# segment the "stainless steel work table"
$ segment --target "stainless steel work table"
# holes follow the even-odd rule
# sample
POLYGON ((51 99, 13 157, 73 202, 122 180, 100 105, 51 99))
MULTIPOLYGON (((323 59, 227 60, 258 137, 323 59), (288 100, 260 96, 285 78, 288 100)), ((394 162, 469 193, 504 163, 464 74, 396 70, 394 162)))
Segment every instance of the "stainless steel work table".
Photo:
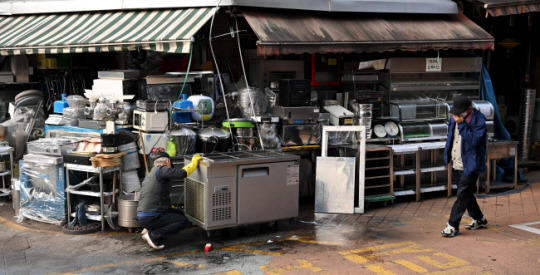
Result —
POLYGON ((487 163, 486 184, 485 187, 486 193, 490 193, 490 189, 503 188, 513 187, 516 190, 517 186, 518 158, 517 149, 519 142, 517 141, 492 141, 487 143, 487 155, 486 159, 487 163), (503 184, 491 185, 491 175, 495 181, 496 175, 496 160, 504 158, 514 158, 514 178, 513 183, 503 184))
MULTIPOLYGON (((105 173, 109 173, 118 171, 119 189, 121 193, 122 187, 122 171, 121 166, 109 167, 93 167, 89 165, 82 165, 67 163, 64 164, 66 171, 66 195, 67 199, 68 219, 68 224, 71 220, 71 205, 70 194, 74 194, 86 196, 99 197, 100 199, 100 215, 99 220, 101 221, 101 225, 102 231, 104 231, 105 225, 104 198, 103 176, 105 173), (70 177, 69 172, 70 170, 82 172, 93 173, 99 174, 99 192, 76 190, 72 190, 70 183, 70 177)), ((105 195, 114 195, 116 192, 116 190, 111 190, 113 191, 105 195)), ((114 198, 111 203, 114 204, 114 198)))
MULTIPOLYGON (((445 190, 445 188, 448 192, 448 196, 450 196, 452 188, 451 181, 450 170, 447 165, 435 166, 435 160, 437 155, 436 151, 444 148, 446 143, 445 141, 438 141, 434 142, 412 143, 393 145, 386 145, 391 148, 394 156, 402 156, 408 154, 414 154, 416 160, 415 169, 406 169, 400 170, 394 167, 393 172, 393 176, 416 175, 415 190, 406 190, 394 191, 395 196, 404 195, 416 195, 416 201, 420 201, 421 193, 445 190), (432 183, 435 181, 434 172, 448 171, 448 184, 439 186, 421 187, 421 173, 432 173, 432 183), (421 166, 420 153, 422 151, 430 151, 431 162, 431 166, 422 168, 421 166)), ((403 183, 403 178, 401 182, 403 183)))

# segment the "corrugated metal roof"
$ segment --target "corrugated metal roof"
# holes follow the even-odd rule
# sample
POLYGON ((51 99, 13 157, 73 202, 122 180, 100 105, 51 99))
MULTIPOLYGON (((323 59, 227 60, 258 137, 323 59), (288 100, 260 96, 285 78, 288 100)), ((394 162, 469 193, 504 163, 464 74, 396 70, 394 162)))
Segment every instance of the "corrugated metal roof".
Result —
POLYGON ((535 12, 540 12, 540 0, 478 0, 478 2, 482 3, 484 7, 490 15, 495 16, 503 16, 517 14, 521 14, 535 12))
POLYGON ((185 8, 198 7, 219 7, 235 6, 305 10, 336 12, 359 12, 382 13, 451 14, 457 13, 457 5, 450 0, 196 0, 159 0, 155 1, 139 0, 17 0, 0 2, 0 14, 21 14, 54 13, 114 10, 141 9, 185 8))
POLYGON ((407 15, 389 14, 385 15, 373 14, 324 13, 318 12, 251 9, 242 9, 243 14, 259 39, 258 46, 258 55, 271 55, 313 53, 364 52, 417 51, 455 49, 494 49, 494 40, 492 36, 462 14, 450 15, 407 15))
POLYGON ((45 53, 65 53, 133 50, 141 49, 175 53, 189 53, 193 36, 212 16, 216 12, 216 8, 191 8, 187 9, 126 11, 114 11, 60 14, 26 15, 0 17, 0 55, 9 55, 45 53))

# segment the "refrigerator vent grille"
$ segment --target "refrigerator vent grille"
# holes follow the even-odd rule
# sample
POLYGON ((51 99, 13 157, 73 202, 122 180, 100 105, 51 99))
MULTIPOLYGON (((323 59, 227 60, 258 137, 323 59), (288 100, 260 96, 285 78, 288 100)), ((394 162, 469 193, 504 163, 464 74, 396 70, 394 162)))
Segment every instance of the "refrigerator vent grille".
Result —
POLYGON ((212 221, 223 221, 231 219, 231 192, 221 192, 212 194, 212 207, 213 205, 212 214, 212 221))
POLYGON ((205 185, 198 181, 194 180, 190 178, 186 178, 185 189, 186 194, 185 203, 186 214, 187 214, 196 219, 204 223, 205 219, 204 199, 205 189, 205 185))
POLYGON ((213 202, 212 206, 229 206, 231 203, 231 193, 229 192, 219 192, 221 193, 217 193, 213 194, 212 198, 213 202))
POLYGON ((231 218, 231 207, 219 207, 221 208, 216 208, 212 209, 212 221, 223 221, 230 220, 231 218))

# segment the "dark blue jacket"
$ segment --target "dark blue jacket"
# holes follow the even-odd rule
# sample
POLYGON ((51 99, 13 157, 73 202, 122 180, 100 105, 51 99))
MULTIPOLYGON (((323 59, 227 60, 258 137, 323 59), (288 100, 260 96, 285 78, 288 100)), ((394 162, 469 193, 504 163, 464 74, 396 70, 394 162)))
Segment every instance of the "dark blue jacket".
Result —
MULTIPOLYGON (((475 108, 469 125, 465 120, 457 124, 458 130, 462 138, 461 143, 461 154, 464 170, 464 175, 470 175, 473 173, 480 173, 486 171, 486 158, 487 134, 486 117, 475 108)), ((448 134, 444 154, 444 159, 447 165, 451 160, 451 148, 453 144, 454 128, 456 123, 452 116, 449 120, 448 134)))

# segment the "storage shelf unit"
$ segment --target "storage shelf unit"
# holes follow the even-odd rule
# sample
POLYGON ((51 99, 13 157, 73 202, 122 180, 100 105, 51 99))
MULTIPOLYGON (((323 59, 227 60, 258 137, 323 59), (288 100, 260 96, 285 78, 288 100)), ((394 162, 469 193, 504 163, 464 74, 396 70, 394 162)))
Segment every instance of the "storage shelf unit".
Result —
POLYGON ((7 155, 9 155, 10 158, 9 163, 9 170, 0 173, 0 177, 2 177, 2 188, 0 188, 0 197, 4 196, 8 196, 11 195, 11 181, 9 180, 6 181, 5 176, 14 174, 13 173, 13 154, 14 150, 13 148, 8 146, 3 146, 5 147, 0 147, 0 156, 7 155))
MULTIPOLYGON (((108 167, 93 167, 89 165, 82 165, 67 163, 65 163, 66 181, 66 191, 68 215, 68 224, 71 220, 71 216, 74 214, 71 211, 71 200, 70 195, 74 194, 86 196, 97 197, 100 199, 100 216, 87 214, 87 218, 91 220, 100 221, 102 230, 104 232, 106 215, 104 199, 108 196, 113 196, 112 203, 114 205, 114 195, 122 190, 122 166, 108 167), (70 178, 69 171, 75 171, 99 174, 99 192, 80 190, 73 189, 74 186, 70 185, 70 178), (118 185, 119 189, 114 188, 114 191, 106 192, 104 189, 103 175, 107 173, 114 173, 114 176, 118 176, 118 185)), ((111 216, 116 218, 117 213, 112 212, 111 216)))
POLYGON ((367 144, 366 146, 365 173, 365 186, 364 184, 365 193, 364 202, 393 201, 395 198, 393 188, 393 156, 391 148, 383 145, 367 144))
POLYGON ((393 179, 399 177, 400 186, 394 192, 396 196, 412 195, 416 195, 416 200, 419 201, 421 197, 421 193, 440 191, 444 190, 448 190, 448 196, 451 196, 451 172, 446 165, 438 165, 437 161, 438 155, 438 151, 444 149, 445 142, 429 142, 425 143, 411 143, 395 145, 389 145, 393 152, 393 156, 399 158, 399 169, 394 167, 393 179), (437 183, 436 172, 446 172, 447 174, 448 182, 443 184, 437 183), (405 176, 415 176, 414 186, 405 185, 405 176), (412 155, 413 162, 412 167, 406 167, 412 165, 406 165, 404 160, 406 155, 412 155), (423 173, 431 173, 429 182, 424 182, 423 185, 421 179, 423 173), (426 160, 422 160, 421 156, 428 154, 430 157, 426 160), (427 167, 421 167, 424 162, 430 162, 427 167))

